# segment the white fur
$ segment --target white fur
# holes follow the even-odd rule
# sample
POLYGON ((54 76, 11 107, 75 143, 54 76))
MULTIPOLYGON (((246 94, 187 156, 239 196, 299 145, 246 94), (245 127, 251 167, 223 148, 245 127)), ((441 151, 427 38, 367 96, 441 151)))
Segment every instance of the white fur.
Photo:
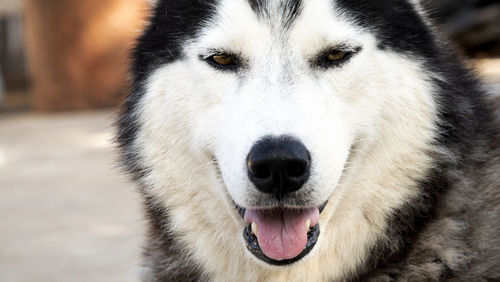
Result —
POLYGON ((382 234, 388 215, 416 194, 415 184, 433 164, 429 155, 436 125, 437 117, 432 85, 417 60, 377 49, 373 35, 352 25, 350 19, 340 14, 332 16, 330 0, 306 1, 304 9, 286 35, 275 23, 279 20, 267 22, 259 20, 245 0, 226 0, 221 3, 216 22, 207 24, 200 37, 192 40, 185 48, 186 59, 160 68, 148 77, 146 94, 140 105, 141 128, 135 146, 151 171, 144 180, 149 188, 147 192, 167 206, 172 218, 172 227, 181 241, 214 281, 301 281, 318 281, 341 278, 363 262, 371 246, 382 234), (304 189, 312 194, 311 205, 319 205, 329 199, 329 203, 320 218, 321 236, 314 250, 304 260, 289 267, 271 267, 257 260, 246 251, 242 236, 244 224, 233 205, 232 200, 244 207, 251 207, 253 198, 259 195, 246 176, 245 159, 252 145, 265 135, 291 135, 301 140, 311 152, 313 163, 311 178, 304 189), (308 60, 325 47, 340 43, 363 47, 362 51, 342 68, 327 70, 313 69, 308 60), (199 59, 199 55, 207 55, 212 48, 225 48, 248 58, 248 67, 240 74, 218 71, 199 59))

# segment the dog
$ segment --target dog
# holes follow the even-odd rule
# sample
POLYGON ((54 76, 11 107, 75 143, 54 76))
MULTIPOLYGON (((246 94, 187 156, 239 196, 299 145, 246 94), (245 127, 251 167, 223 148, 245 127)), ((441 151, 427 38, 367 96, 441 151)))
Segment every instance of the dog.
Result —
POLYGON ((158 0, 154 6, 150 20, 133 53, 131 91, 124 103, 118 122, 117 140, 123 165, 136 183, 143 198, 149 227, 144 252, 142 281, 500 281, 500 136, 492 102, 479 81, 435 27, 418 1, 404 0, 158 0))

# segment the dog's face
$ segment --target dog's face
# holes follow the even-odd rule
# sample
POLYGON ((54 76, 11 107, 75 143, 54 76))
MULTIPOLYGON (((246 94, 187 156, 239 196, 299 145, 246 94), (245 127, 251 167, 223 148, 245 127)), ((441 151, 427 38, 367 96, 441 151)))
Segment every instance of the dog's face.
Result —
MULTIPOLYGON (((369 115, 373 111, 361 111, 368 104, 373 104, 375 94, 371 91, 362 90, 365 95, 359 95, 360 89, 370 85, 360 85, 364 75, 370 71, 364 63, 371 52, 372 42, 330 15, 332 8, 326 0, 303 6, 300 16, 286 26, 287 15, 280 14, 283 10, 282 6, 270 7, 260 15, 253 11, 249 5, 243 5, 237 1, 225 1, 216 24, 206 30, 193 51, 193 68, 199 69, 201 75, 206 77, 210 88, 219 101, 200 127, 209 129, 201 133, 213 146, 213 154, 218 161, 225 184, 233 200, 241 207, 256 208, 279 205, 292 207, 319 206, 326 202, 337 184, 357 134, 357 120, 368 126, 369 117, 359 115, 369 115), (250 152, 260 141, 293 138, 297 143, 301 143, 310 154, 310 175, 302 187, 291 193, 286 193, 279 199, 272 193, 263 193, 248 176, 250 152), (227 66, 218 64, 213 59, 224 55, 233 61, 227 66), (208 125, 217 119, 215 127, 208 125)), ((282 140, 277 149, 286 151, 287 142, 282 140)))
POLYGON ((150 186, 149 193, 163 199, 173 212, 174 225, 189 217, 181 211, 186 198, 197 199, 196 205, 210 209, 210 204, 201 201, 213 199, 202 193, 214 195, 216 203, 224 203, 224 213, 236 218, 237 237, 244 233, 245 244, 250 253, 270 265, 290 264, 300 260, 314 248, 318 238, 332 234, 330 223, 361 220, 372 222, 373 234, 381 232, 386 217, 415 193, 411 182, 423 175, 430 162, 424 153, 433 137, 435 109, 431 88, 418 60, 410 58, 408 54, 381 48, 381 38, 358 23, 346 11, 344 1, 267 1, 223 0, 213 5, 210 17, 202 20, 195 36, 182 39, 177 50, 168 50, 174 58, 166 64, 158 64, 143 81, 144 95, 138 103, 139 131, 134 145, 149 172, 143 181, 150 186), (413 173, 411 177, 400 176, 404 161, 414 162, 408 169, 413 173), (243 217, 238 219, 238 209, 243 217))
POLYGON ((363 82, 366 75, 374 72, 365 63, 373 52, 375 42, 331 15, 332 7, 328 1, 320 1, 303 6, 300 17, 294 18, 292 6, 285 8, 277 2, 256 13, 252 8, 237 1, 224 1, 214 25, 204 30, 203 35, 187 52, 191 59, 189 69, 197 69, 195 76, 203 77, 206 99, 216 100, 212 108, 205 108, 203 118, 199 121, 196 139, 211 145, 207 149, 217 161, 226 188, 236 205, 246 210, 246 223, 257 225, 258 240, 264 254, 273 262, 296 258, 305 249, 309 227, 304 227, 308 219, 314 227, 318 222, 319 211, 336 188, 352 148, 360 135, 359 127, 372 128, 373 105, 377 103, 376 95, 370 82, 363 82), (274 210, 289 224, 283 224, 261 209, 298 209, 297 216, 274 210), (281 225, 290 232, 275 240, 282 228, 272 229, 272 225, 281 225))

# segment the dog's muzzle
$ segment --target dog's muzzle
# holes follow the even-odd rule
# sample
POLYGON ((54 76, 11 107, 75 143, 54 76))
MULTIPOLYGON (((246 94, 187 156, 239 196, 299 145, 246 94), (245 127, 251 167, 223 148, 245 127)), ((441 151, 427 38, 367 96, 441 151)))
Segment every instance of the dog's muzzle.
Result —
MULTIPOLYGON (((279 266, 292 264, 304 258, 314 247, 320 234, 319 221, 320 210, 324 207, 299 207, 285 208, 279 205, 272 207, 267 207, 240 210, 246 224, 243 234, 248 250, 259 259, 269 264, 279 266)), ((300 190, 309 179, 311 166, 311 154, 299 140, 286 136, 276 138, 270 137, 265 138, 253 146, 247 158, 247 165, 248 177, 257 189, 280 203, 284 197, 300 190)))

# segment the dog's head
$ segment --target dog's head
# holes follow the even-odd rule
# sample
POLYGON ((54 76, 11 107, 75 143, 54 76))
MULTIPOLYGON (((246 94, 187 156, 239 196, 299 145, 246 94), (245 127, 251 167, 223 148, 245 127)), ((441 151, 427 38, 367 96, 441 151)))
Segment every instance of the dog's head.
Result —
POLYGON ((425 56, 430 56, 434 43, 414 6, 407 1, 351 1, 337 0, 299 1, 229 0, 213 1, 158 1, 151 21, 135 52, 133 71, 136 90, 129 98, 126 111, 121 123, 121 140, 129 164, 144 184, 146 193, 168 207, 174 228, 185 228, 184 232, 194 231, 185 224, 208 224, 232 218, 226 225, 237 233, 216 229, 209 231, 216 236, 243 236, 245 242, 238 245, 269 265, 290 264, 300 260, 312 250, 322 247, 317 256, 325 255, 327 247, 358 261, 383 232, 387 218, 417 193, 416 183, 430 166, 429 145, 434 138, 436 109, 430 75, 425 74, 425 56), (322 237, 328 238, 328 242, 319 247, 322 237))

